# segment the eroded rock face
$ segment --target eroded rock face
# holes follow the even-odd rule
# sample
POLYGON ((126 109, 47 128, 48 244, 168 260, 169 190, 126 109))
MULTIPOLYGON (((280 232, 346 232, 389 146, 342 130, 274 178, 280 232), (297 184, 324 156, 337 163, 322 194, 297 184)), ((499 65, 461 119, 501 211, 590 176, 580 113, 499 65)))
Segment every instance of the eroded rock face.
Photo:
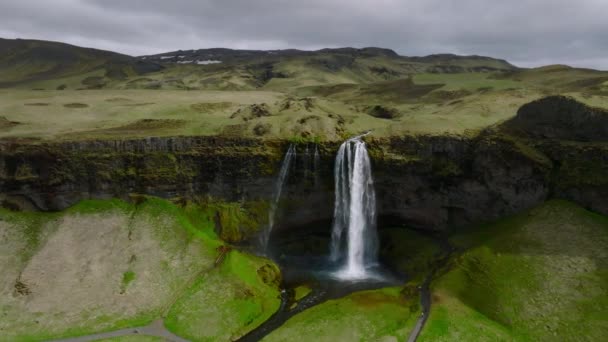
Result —
POLYGON ((519 151, 515 145, 507 141, 495 138, 484 138, 473 140, 445 137, 429 137, 420 139, 405 138, 391 140, 392 155, 379 160, 374 170, 381 214, 393 216, 413 227, 422 229, 430 227, 441 229, 497 219, 537 205, 547 198, 550 186, 545 180, 549 170, 548 166, 532 160, 519 151))
MULTIPOLYGON (((474 139, 444 136, 373 139, 368 140, 378 201, 378 214, 381 219, 392 220, 417 228, 439 230, 497 219, 535 206, 551 197, 570 199, 588 208, 608 215, 608 147, 598 144, 574 144, 518 139, 503 135, 490 133, 474 139)), ((229 202, 266 201, 271 199, 276 175, 288 142, 248 139, 231 139, 207 137, 177 137, 116 141, 96 141, 43 144, 21 143, 0 143, 0 199, 6 206, 29 207, 42 210, 60 210, 86 198, 128 198, 134 194, 146 194, 167 198, 201 199, 211 198, 229 202)), ((333 163, 339 143, 323 143, 319 145, 320 163, 314 168, 314 144, 298 144, 296 161, 284 191, 275 226, 276 230, 310 226, 315 222, 329 222, 333 214, 333 163)))

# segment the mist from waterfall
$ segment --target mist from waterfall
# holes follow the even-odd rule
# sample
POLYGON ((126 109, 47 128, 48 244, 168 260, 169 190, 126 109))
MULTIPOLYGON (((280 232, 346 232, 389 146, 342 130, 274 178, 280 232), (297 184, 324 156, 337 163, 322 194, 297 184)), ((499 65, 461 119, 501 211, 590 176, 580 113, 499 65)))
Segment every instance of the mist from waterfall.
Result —
POLYGON ((260 242, 262 251, 265 253, 267 252, 269 238, 275 223, 276 213, 285 183, 287 179, 292 162, 296 159, 296 147, 291 143, 283 159, 278 177, 276 181, 272 199, 268 214, 268 224, 260 236, 260 242))
POLYGON ((361 141, 362 135, 347 140, 340 147, 336 156, 334 172, 335 182, 335 197, 334 218, 332 230, 331 257, 333 261, 342 264, 336 276, 346 279, 364 279, 370 277, 369 268, 377 264, 378 239, 376 228, 376 201, 372 175, 371 165, 365 142, 361 141))

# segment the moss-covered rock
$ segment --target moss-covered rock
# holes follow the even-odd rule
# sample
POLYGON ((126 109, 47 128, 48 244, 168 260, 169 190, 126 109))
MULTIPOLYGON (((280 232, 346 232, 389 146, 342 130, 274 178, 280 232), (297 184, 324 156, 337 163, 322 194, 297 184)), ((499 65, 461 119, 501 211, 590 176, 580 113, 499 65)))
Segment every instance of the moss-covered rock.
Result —
POLYGON ((503 125, 506 129, 529 137, 579 141, 608 141, 608 109, 590 107, 570 97, 560 96, 550 96, 526 104, 519 109, 516 116, 503 125))

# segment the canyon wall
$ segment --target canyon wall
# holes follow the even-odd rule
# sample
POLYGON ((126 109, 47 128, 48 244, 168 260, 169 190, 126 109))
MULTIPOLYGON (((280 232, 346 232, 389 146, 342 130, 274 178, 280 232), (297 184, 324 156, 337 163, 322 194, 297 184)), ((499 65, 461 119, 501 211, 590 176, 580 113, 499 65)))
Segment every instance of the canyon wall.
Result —
MULTIPOLYGON (((378 215, 382 220, 422 229, 440 230, 498 219, 537 205, 552 197, 569 199, 598 212, 608 214, 608 148, 606 144, 574 143, 516 138, 497 132, 486 132, 475 138, 444 136, 413 136, 382 139, 368 139, 378 200, 378 215)), ((290 142, 247 139, 233 139, 209 137, 171 137, 108 141, 86 141, 49 143, 9 141, 0 142, 0 200, 5 207, 38 210, 61 210, 82 199, 118 197, 128 199, 143 195, 151 195, 176 200, 218 200, 232 203, 267 202, 271 199, 275 180, 283 155, 290 142)), ((333 215, 333 165, 338 143, 319 143, 320 162, 316 170, 313 156, 315 143, 297 143, 297 157, 282 198, 276 229, 311 226, 314 222, 328 222, 333 215)))

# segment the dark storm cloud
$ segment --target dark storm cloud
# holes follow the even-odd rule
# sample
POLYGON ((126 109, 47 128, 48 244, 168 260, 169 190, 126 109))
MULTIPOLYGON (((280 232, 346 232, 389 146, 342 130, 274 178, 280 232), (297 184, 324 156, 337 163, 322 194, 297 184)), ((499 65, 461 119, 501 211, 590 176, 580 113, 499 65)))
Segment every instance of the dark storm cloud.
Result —
POLYGON ((516 64, 524 66, 558 63, 608 69, 608 0, 519 0, 505 1, 483 0, 255 0, 48 0, 21 0, 0 2, 0 36, 48 39, 113 50, 135 55, 156 53, 170 50, 213 47, 251 48, 256 49, 296 48, 307 49, 344 46, 376 46, 392 48, 404 55, 420 55, 443 52, 488 55, 507 59, 516 64))

